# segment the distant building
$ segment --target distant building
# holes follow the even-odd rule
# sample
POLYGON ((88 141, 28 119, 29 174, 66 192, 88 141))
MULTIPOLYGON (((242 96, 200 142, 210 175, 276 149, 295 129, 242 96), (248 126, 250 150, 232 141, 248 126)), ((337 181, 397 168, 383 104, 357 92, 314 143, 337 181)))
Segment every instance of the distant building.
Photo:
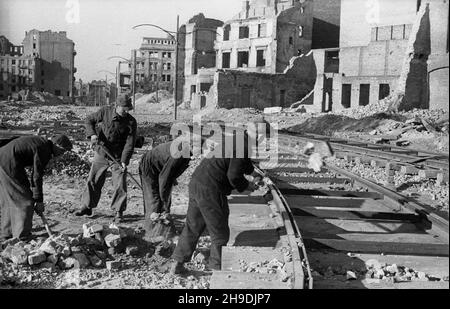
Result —
POLYGON ((292 57, 307 53, 311 50, 312 42, 313 12, 313 0, 253 0, 251 1, 243 1, 243 7, 240 13, 218 30, 219 34, 215 48, 217 52, 217 68, 222 69, 236 69, 251 72, 272 73, 282 73, 288 66, 292 57))
POLYGON ((109 99, 109 87, 106 81, 96 81, 94 80, 88 84, 88 90, 87 105, 94 106, 103 106, 108 105, 110 104, 109 99))
POLYGON ((15 96, 17 99, 17 93, 22 90, 26 90, 31 91, 35 90, 35 86, 37 78, 37 73, 40 68, 40 63, 34 56, 26 56, 22 54, 23 50, 23 46, 19 46, 12 44, 5 36, 0 36, 0 100, 15 96))
POLYGON ((321 108, 322 93, 317 91, 314 104, 317 111, 337 110, 362 106, 377 102, 393 93, 399 85, 399 80, 404 76, 405 97, 402 108, 406 109, 419 108, 448 108, 449 57, 448 0, 404 0, 400 4, 395 1, 383 0, 378 1, 379 11, 374 12, 374 16, 368 15, 368 8, 361 6, 358 0, 341 0, 341 19, 338 74, 329 75, 326 81, 327 86, 330 90, 329 103, 327 109, 324 103, 321 108), (405 59, 411 54, 411 60, 405 68, 405 59), (419 9, 422 9, 422 15, 418 16, 419 9))
POLYGON ((215 41, 217 37, 217 28, 222 26, 223 22, 218 20, 206 18, 201 12, 189 20, 188 24, 180 26, 179 43, 179 58, 178 73, 179 81, 178 85, 179 97, 179 101, 190 101, 192 106, 196 106, 200 107, 206 103, 204 94, 208 92, 213 83, 214 74, 216 65, 216 52, 214 48, 215 41))
MULTIPOLYGON (((174 83, 175 73, 175 57, 176 41, 172 38, 144 37, 140 48, 137 52, 136 61, 136 92, 142 92, 149 93, 158 90, 166 90, 172 92, 174 83)), ((133 54, 132 52, 131 63, 133 63, 133 54)), ((132 70, 132 64, 130 64, 132 70)))
POLYGON ((57 96, 61 96, 68 100, 72 100, 73 97, 76 68, 74 66, 74 59, 76 54, 73 41, 67 38, 66 32, 39 31, 35 29, 27 32, 23 41, 24 51, 24 56, 34 57, 38 58, 40 62, 40 66, 39 71, 36 76, 36 82, 35 89, 51 93, 57 96))

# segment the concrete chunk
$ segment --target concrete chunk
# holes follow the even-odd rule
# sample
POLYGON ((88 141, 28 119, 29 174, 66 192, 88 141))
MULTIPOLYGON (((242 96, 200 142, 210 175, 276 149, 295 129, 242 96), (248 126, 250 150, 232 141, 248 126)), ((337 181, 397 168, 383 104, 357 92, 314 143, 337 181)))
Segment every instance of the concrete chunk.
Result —
POLYGON ((106 263, 106 268, 109 270, 117 270, 121 268, 122 266, 122 262, 118 261, 109 261, 107 262, 106 263))
POLYGON ((121 243, 121 239, 120 235, 110 234, 105 237, 105 242, 108 247, 112 248, 116 247, 121 243))

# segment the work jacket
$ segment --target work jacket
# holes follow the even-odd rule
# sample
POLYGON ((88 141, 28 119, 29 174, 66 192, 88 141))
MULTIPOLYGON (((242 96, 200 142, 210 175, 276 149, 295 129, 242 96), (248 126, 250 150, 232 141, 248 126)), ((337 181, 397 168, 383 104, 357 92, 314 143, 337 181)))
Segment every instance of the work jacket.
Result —
POLYGON ((45 168, 48 163, 53 156, 53 144, 51 141, 39 136, 27 136, 15 139, 4 146, 0 148, 0 166, 8 175, 19 183, 25 186, 30 186, 33 195, 33 199, 37 202, 43 202, 43 176, 45 168), (31 182, 28 179, 25 169, 27 167, 32 167, 31 182))
POLYGON ((102 148, 104 146, 109 153, 117 160, 128 165, 133 154, 136 139, 137 123, 134 117, 129 114, 123 117, 119 116, 116 112, 114 106, 107 106, 101 108, 99 111, 87 117, 85 124, 87 137, 89 138, 93 135, 97 135, 99 138, 99 142, 102 146, 96 149, 98 153, 107 157, 106 151, 102 148), (98 130, 96 130, 96 126, 98 126, 98 130))
POLYGON ((172 142, 168 142, 160 145, 149 151, 142 157, 140 166, 142 174, 153 179, 158 180, 160 197, 163 203, 167 203, 170 197, 171 189, 176 179, 188 168, 191 158, 182 156, 175 158, 172 156, 170 148, 171 148, 172 142))
POLYGON ((225 144, 225 139, 221 139, 223 140, 221 151, 215 153, 217 154, 221 153, 222 154, 212 157, 205 157, 193 173, 190 185, 198 186, 220 192, 226 195, 230 195, 233 190, 237 190, 238 192, 242 192, 246 190, 249 184, 244 175, 251 175, 254 171, 254 167, 250 157, 248 145, 248 137, 245 136, 244 144, 237 145, 235 139, 233 146, 225 144), (237 147, 242 147, 242 155, 239 155, 239 151, 237 147))

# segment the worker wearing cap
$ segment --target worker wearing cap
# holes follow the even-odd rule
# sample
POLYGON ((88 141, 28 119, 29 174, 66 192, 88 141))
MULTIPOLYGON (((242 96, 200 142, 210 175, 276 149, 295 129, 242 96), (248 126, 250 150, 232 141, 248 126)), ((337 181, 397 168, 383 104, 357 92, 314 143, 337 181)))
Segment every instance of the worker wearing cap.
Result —
POLYGON ((133 108, 129 95, 120 95, 117 100, 116 106, 105 106, 95 113, 87 117, 86 122, 86 132, 87 136, 95 147, 96 152, 88 178, 88 180, 81 199, 82 207, 76 214, 76 216, 92 216, 92 209, 97 207, 101 196, 101 191, 104 185, 108 168, 111 167, 114 190, 111 207, 115 213, 115 221, 120 222, 127 205, 127 187, 126 180, 127 168, 133 153, 136 140, 137 124, 136 120, 129 113, 133 108))
POLYGON ((191 158, 191 152, 189 146, 186 146, 187 151, 183 152, 176 148, 173 141, 159 145, 148 152, 142 157, 140 164, 139 169, 143 190, 145 219, 145 228, 148 233, 151 232, 154 223, 161 219, 166 219, 170 213, 171 201, 171 194, 172 188, 176 183, 176 179, 188 168, 191 158))
POLYGON ((246 130, 243 144, 236 143, 232 149, 225 144, 222 145, 222 155, 204 158, 193 174, 189 186, 189 201, 186 222, 172 257, 175 261, 171 269, 171 274, 179 274, 186 271, 183 264, 189 261, 197 245, 199 238, 207 228, 211 239, 209 270, 221 270, 221 249, 229 242, 230 232, 228 223, 229 215, 229 209, 227 197, 234 189, 241 193, 247 190, 254 191, 258 186, 259 178, 254 178, 255 181, 249 182, 244 175, 250 175, 255 171, 250 158, 251 154, 248 147, 251 141, 261 141, 263 136, 258 135, 256 130, 246 130), (242 156, 237 154, 238 147, 242 147, 242 156))
POLYGON ((0 196, 1 218, 1 229, 0 240, 5 240, 11 238, 28 239, 31 235, 33 214, 34 210, 39 216, 44 212, 43 194, 43 178, 44 170, 50 160, 63 154, 63 153, 72 149, 72 144, 66 135, 58 135, 49 140, 39 136, 28 136, 17 138, 0 148, 0 196), (29 181, 25 168, 32 167, 32 175, 29 181))

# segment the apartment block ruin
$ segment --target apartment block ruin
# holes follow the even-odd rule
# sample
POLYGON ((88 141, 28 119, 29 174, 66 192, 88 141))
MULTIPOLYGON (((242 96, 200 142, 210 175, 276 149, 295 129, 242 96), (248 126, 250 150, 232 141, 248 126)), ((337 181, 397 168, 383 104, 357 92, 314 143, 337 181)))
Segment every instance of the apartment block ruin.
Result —
POLYGON ((77 71, 74 65, 74 61, 76 54, 74 42, 67 38, 67 33, 64 31, 57 32, 47 31, 41 31, 34 29, 26 33, 23 42, 23 47, 24 55, 28 57, 34 57, 39 60, 39 70, 36 75, 36 79, 34 87, 36 91, 45 91, 64 98, 64 99, 72 101, 73 97, 75 79, 74 75, 77 71))
MULTIPOLYGON (((149 93, 159 90, 166 90, 172 92, 173 88, 175 73, 175 57, 176 41, 170 37, 163 38, 153 37, 144 37, 141 46, 137 52, 136 61, 136 91, 139 92, 149 93)), ((130 67, 132 71, 133 56, 132 54, 130 67)))
POLYGON ((35 58, 37 57, 23 55, 23 46, 14 45, 5 36, 0 36, 0 100, 7 99, 10 97, 18 97, 17 94, 20 90, 24 90, 33 91, 35 88, 37 77, 37 73, 40 67, 40 62, 35 58))

